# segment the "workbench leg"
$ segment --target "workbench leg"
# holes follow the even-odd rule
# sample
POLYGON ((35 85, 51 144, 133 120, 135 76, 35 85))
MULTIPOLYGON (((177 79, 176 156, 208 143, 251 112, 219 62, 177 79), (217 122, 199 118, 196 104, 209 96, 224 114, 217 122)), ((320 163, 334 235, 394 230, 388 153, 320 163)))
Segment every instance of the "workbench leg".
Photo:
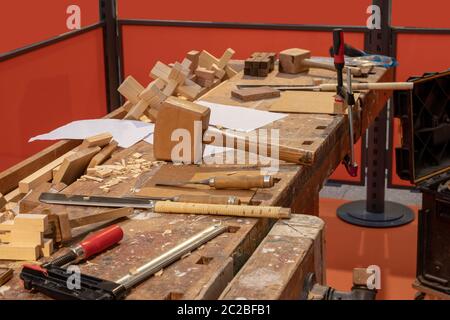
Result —
POLYGON ((319 193, 320 192, 317 191, 313 192, 308 195, 309 197, 307 204, 302 211, 303 214, 313 215, 315 216, 319 216, 319 193))

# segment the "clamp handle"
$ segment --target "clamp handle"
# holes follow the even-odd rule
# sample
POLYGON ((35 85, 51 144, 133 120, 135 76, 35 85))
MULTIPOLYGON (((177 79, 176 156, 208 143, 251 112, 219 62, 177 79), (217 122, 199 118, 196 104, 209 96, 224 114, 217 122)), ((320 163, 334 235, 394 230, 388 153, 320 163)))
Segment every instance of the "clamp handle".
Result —
POLYGON ((84 252, 84 260, 111 247, 123 239, 123 231, 121 227, 117 225, 114 225, 86 237, 79 245, 83 248, 84 252))

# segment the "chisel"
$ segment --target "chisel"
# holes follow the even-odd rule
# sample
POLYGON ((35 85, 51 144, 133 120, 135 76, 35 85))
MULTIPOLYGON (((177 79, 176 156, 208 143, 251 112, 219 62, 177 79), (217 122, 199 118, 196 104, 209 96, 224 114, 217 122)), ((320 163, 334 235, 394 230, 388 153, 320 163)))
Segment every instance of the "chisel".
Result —
POLYGON ((145 208, 153 201, 167 201, 193 203, 214 204, 236 205, 240 205, 240 199, 235 196, 197 195, 180 195, 172 197, 147 197, 143 196, 123 197, 90 196, 84 195, 68 195, 52 193, 47 193, 43 192, 39 199, 41 202, 53 204, 62 204, 71 205, 69 204, 80 205, 76 202, 89 203, 90 206, 113 207, 122 207, 145 208))
MULTIPOLYGON (((329 92, 336 91, 337 83, 326 83, 315 86, 307 85, 282 85, 284 84, 276 85, 254 85, 240 84, 236 86, 239 89, 250 88, 254 88, 263 86, 267 86, 274 89, 282 91, 312 91, 329 92)), ((373 90, 411 90, 415 87, 413 82, 387 82, 381 83, 352 83, 352 91, 373 90)))
POLYGON ((197 181, 193 181, 177 182, 173 183, 169 182, 161 182, 154 184, 157 186, 161 186, 182 187, 189 184, 195 184, 206 185, 216 189, 238 189, 245 190, 255 188, 268 188, 273 187, 275 182, 273 177, 269 175, 261 175, 255 176, 244 175, 240 176, 219 176, 197 181))
POLYGON ((288 208, 266 206, 236 205, 209 204, 199 203, 190 203, 166 201, 159 201, 143 199, 115 198, 91 196, 70 195, 47 193, 42 193, 40 200, 43 202, 55 204, 106 207, 130 207, 138 209, 146 209, 156 213, 196 214, 227 216, 236 216, 254 218, 266 218, 281 219, 290 218, 290 209, 288 208))

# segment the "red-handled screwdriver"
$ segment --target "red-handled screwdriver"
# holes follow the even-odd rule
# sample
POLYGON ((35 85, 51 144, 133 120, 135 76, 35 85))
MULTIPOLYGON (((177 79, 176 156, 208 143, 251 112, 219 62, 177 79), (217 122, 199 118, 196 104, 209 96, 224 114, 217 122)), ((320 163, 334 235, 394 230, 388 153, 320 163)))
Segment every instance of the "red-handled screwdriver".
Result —
POLYGON ((113 225, 88 236, 77 245, 70 247, 70 251, 66 254, 42 265, 43 269, 51 265, 52 265, 61 267, 69 263, 73 264, 86 259, 111 247, 123 239, 123 230, 117 225, 113 225))

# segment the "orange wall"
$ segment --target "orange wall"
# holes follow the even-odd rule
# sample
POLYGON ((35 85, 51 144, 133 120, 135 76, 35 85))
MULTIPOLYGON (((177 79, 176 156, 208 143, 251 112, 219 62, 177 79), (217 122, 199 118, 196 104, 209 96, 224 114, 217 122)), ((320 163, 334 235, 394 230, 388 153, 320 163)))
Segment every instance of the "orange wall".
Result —
POLYGON ((39 142, 27 143, 28 139, 35 135, 46 132, 75 119, 92 118, 100 117, 106 113, 106 104, 103 59, 102 36, 101 30, 97 30, 82 35, 76 38, 53 45, 0 63, 0 107, 2 124, 0 146, 0 169, 1 171, 48 146, 51 142, 39 142))
POLYGON ((66 20, 68 16, 66 10, 69 5, 76 5, 80 6, 81 12, 81 28, 99 21, 99 8, 98 1, 94 0, 50 0, 28 1, 11 1, 1 0, 8 3, 7 5, 3 3, 0 6, 0 54, 6 52, 37 42, 42 41, 69 31, 66 26, 66 20))
POLYGON ((161 1, 156 2, 145 0, 118 0, 119 16, 123 19, 127 18, 200 21, 253 22, 297 24, 332 24, 355 25, 365 25, 367 19, 365 14, 367 6, 371 3, 371 0, 342 0, 338 1, 330 0, 313 1, 307 0, 289 0, 265 2, 258 0, 230 0, 220 3, 208 0, 183 1, 185 0, 161 1))

